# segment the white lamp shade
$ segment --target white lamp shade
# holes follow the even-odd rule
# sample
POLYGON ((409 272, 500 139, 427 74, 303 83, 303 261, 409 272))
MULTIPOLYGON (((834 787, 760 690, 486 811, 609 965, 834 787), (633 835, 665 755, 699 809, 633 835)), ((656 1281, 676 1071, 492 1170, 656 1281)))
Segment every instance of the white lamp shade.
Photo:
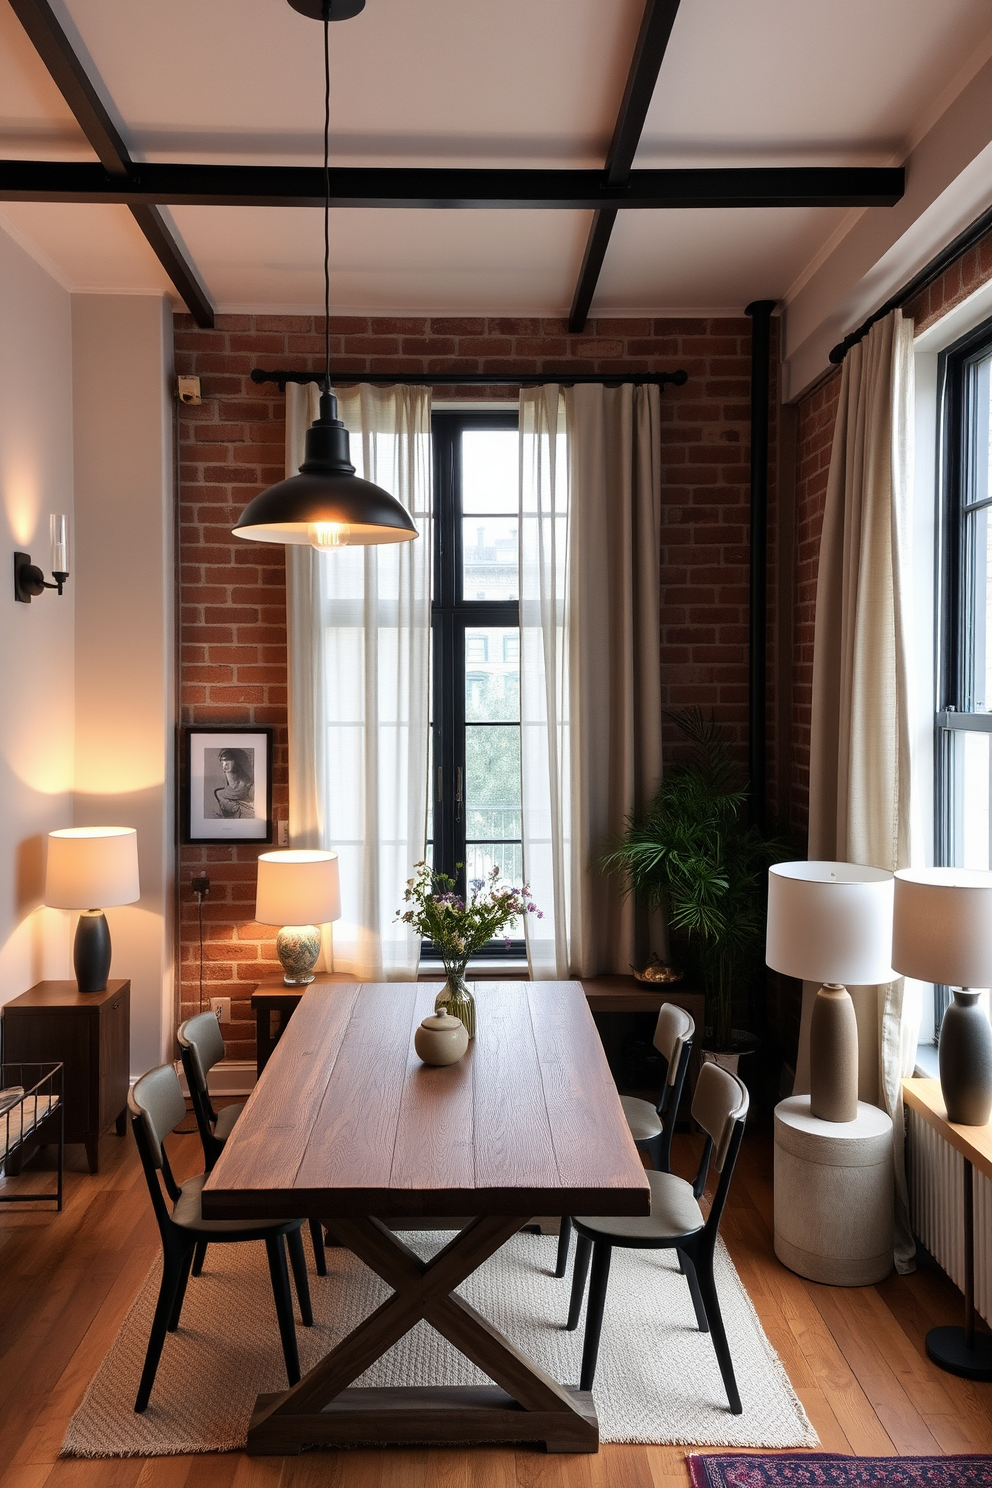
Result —
POLYGON ((135 902, 140 898, 136 829, 122 827, 83 827, 52 831, 48 836, 45 902, 50 907, 70 909, 101 909, 135 902))
POLYGON ((899 972, 922 981, 958 987, 986 988, 992 986, 992 872, 946 867, 900 871, 896 873, 892 960, 899 972))
POLYGON ((259 858, 255 917, 258 922, 277 926, 321 924, 338 919, 341 915, 338 858, 335 852, 315 850, 286 850, 262 854, 259 858))
POLYGON ((891 946, 893 903, 893 875, 885 870, 846 863, 823 861, 798 861, 770 867, 766 946, 766 963, 775 970, 796 978, 850 985, 873 985, 892 981, 891 946))

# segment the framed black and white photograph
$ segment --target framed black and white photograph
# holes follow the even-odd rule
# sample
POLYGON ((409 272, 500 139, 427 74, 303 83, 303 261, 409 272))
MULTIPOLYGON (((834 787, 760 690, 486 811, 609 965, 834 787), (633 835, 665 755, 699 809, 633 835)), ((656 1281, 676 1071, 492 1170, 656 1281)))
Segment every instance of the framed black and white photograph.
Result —
POLYGON ((271 812, 272 730, 255 728, 191 728, 186 729, 186 798, 184 814, 184 841, 191 843, 271 842, 273 837, 271 812))

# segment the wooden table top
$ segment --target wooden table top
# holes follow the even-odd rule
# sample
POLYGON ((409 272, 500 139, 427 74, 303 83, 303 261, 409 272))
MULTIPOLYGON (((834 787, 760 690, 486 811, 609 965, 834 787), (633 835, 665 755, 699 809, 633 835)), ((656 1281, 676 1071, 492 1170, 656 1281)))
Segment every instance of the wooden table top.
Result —
POLYGON ((982 1126, 969 1126, 948 1122, 939 1080, 928 1078, 904 1078, 902 1082, 904 1100, 938 1133, 987 1177, 992 1178, 992 1123, 982 1126))
POLYGON ((202 1192, 205 1218, 354 1216, 590 1214, 636 1215, 650 1212, 650 1190, 579 982, 504 982, 477 989, 478 1034, 465 1057, 452 1067, 434 1068, 421 1064, 413 1049, 413 1031, 432 1012, 436 989, 415 983, 324 985, 305 994, 257 1084, 202 1192))

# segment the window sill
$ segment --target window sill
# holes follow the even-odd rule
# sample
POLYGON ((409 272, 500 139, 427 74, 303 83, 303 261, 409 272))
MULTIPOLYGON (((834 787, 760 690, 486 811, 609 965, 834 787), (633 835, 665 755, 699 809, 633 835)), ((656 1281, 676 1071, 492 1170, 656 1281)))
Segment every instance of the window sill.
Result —
MULTIPOLYGON (((469 983, 474 979, 498 980, 502 978, 515 980, 528 977, 529 971, 526 957, 509 958, 480 958, 471 962, 466 972, 466 979, 469 983)), ((443 963, 421 960, 419 968, 418 981, 444 981, 443 963)))
POLYGON ((918 1044, 916 1052, 916 1062, 914 1073, 917 1077, 932 1078, 938 1078, 938 1053, 937 1046, 931 1042, 918 1044))

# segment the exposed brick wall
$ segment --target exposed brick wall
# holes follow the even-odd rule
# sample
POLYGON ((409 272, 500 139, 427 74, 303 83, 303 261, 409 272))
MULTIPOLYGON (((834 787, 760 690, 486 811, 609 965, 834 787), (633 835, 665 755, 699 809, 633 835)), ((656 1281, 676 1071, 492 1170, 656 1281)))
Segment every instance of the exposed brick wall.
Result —
MULTIPOLYGON (((663 392, 662 683, 666 707, 698 703, 729 726, 741 759, 747 754, 749 320, 607 320, 591 323, 583 336, 569 336, 565 321, 512 318, 339 318, 331 321, 331 352, 337 367, 368 372, 489 372, 569 370, 605 373, 686 368, 689 383, 663 392)), ((176 318, 176 371, 200 376, 203 405, 181 408, 181 714, 184 724, 272 725, 275 729, 274 808, 278 819, 287 816, 286 658, 283 550, 233 539, 232 523, 251 496, 283 475, 284 399, 275 386, 251 384, 248 373, 257 366, 313 370, 323 365, 323 323, 306 316, 221 316, 214 330, 199 330, 185 316, 176 318)), ((224 1031, 230 1058, 252 1058, 255 1044, 248 997, 256 980, 277 970, 273 931, 252 921, 257 847, 183 847, 180 852, 182 1001, 184 1017, 199 1009, 196 903, 188 884, 201 867, 211 876, 211 892, 204 904, 204 996, 231 995, 233 1025, 224 1031)), ((439 390, 439 397, 516 398, 511 388, 469 387, 439 390)))
POLYGON ((812 693, 813 643, 818 557, 830 457, 839 396, 841 375, 839 370, 800 401, 798 412, 796 498, 796 565, 794 635, 792 784, 790 814, 793 829, 804 837, 808 829, 810 730, 812 693))

